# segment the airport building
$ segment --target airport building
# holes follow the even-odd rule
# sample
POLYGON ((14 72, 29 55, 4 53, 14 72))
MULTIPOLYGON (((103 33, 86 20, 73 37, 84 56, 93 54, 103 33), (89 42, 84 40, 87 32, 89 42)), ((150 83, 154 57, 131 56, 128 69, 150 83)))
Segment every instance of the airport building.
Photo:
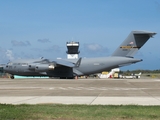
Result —
POLYGON ((67 42, 66 45, 68 50, 66 51, 67 55, 67 58, 70 59, 78 59, 78 56, 80 52, 78 49, 79 49, 79 42, 75 42, 71 41, 73 42, 67 42))

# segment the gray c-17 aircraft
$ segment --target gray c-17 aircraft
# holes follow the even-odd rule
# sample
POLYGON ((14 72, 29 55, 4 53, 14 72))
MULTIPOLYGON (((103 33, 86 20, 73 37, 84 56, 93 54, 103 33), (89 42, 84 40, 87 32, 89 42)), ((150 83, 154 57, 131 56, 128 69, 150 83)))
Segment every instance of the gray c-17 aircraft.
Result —
POLYGON ((26 59, 22 60, 22 59, 12 61, 6 64, 3 68, 5 72, 11 74, 11 78, 14 79, 14 75, 27 76, 46 76, 51 77, 68 78, 72 79, 76 76, 80 76, 93 74, 102 72, 107 70, 108 71, 114 68, 122 67, 123 66, 128 65, 142 61, 142 59, 136 59, 133 57, 138 50, 147 42, 149 38, 154 36, 157 33, 145 31, 132 31, 129 35, 115 51, 111 56, 107 57, 92 58, 66 59, 57 59, 51 60, 42 58, 40 59, 26 59))

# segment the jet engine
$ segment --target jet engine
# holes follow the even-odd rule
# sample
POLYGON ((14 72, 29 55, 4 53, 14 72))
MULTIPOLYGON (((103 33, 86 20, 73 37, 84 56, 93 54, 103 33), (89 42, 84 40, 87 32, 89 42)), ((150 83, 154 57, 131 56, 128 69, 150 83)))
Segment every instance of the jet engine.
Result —
POLYGON ((33 70, 37 72, 44 72, 49 70, 53 70, 55 67, 55 66, 51 64, 52 65, 44 64, 39 64, 37 65, 29 65, 29 70, 33 70))

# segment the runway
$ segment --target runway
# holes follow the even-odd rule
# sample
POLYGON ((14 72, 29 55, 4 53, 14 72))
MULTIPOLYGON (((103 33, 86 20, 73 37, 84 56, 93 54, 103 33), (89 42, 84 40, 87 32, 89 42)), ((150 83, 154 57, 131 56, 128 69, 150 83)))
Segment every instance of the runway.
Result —
POLYGON ((5 78, 1 78, 0 81, 0 103, 7 104, 63 104, 77 104, 98 105, 98 104, 105 105, 126 105, 130 104, 135 105, 160 105, 160 79, 83 79, 73 80, 51 79, 13 79, 15 80, 5 78))

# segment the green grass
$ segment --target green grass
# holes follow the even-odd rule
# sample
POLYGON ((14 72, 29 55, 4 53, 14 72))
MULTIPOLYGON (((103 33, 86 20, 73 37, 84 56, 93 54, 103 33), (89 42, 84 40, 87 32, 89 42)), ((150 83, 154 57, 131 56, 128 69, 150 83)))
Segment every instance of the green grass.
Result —
POLYGON ((159 120, 160 118, 160 106, 147 106, 127 105, 122 105, 118 106, 110 105, 64 105, 54 104, 28 105, 22 104, 24 105, 12 105, 0 104, 0 120, 31 120, 35 119, 48 120, 52 119, 53 120, 107 120, 134 120, 159 120))

